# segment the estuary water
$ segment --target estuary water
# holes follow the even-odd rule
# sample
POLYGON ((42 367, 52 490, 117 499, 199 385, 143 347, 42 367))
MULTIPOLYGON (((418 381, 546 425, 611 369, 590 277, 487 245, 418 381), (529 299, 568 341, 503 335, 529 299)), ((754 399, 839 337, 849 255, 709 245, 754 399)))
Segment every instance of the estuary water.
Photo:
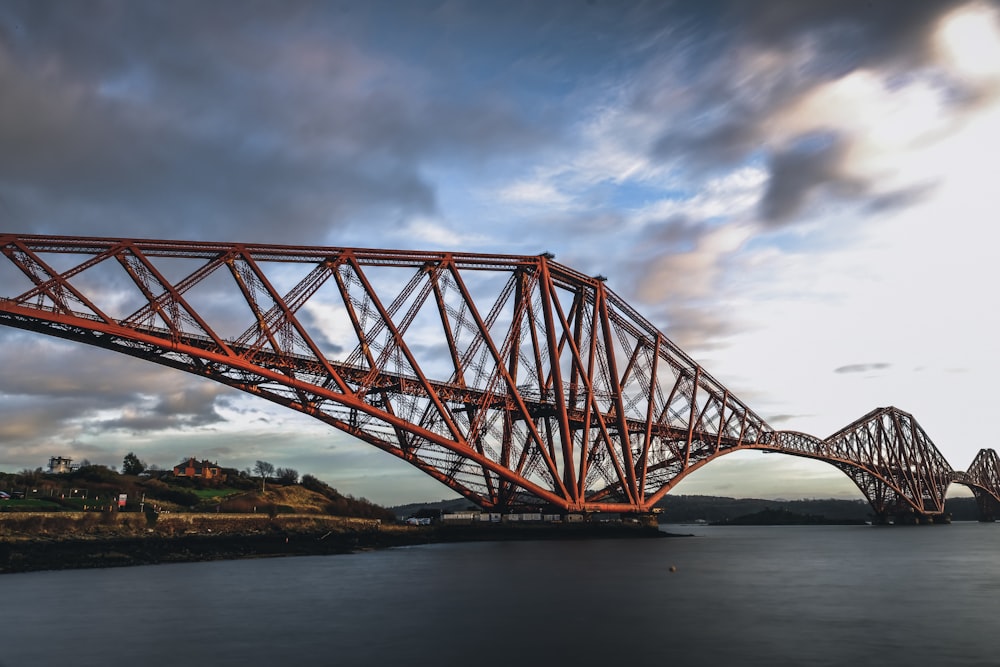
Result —
POLYGON ((695 535, 676 539, 495 542, 426 545, 344 555, 161 565, 108 569, 0 575, 0 664, 4 667, 70 666, 77 667, 159 666, 424 665, 447 666, 667 665, 994 666, 1000 663, 1000 524, 959 523, 948 526, 894 527, 746 527, 664 526, 665 531, 695 535))

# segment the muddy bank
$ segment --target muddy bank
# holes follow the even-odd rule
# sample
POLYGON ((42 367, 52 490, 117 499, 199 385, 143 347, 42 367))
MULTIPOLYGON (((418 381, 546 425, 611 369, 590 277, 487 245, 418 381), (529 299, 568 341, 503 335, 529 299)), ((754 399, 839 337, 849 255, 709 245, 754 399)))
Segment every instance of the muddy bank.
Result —
POLYGON ((304 515, 269 517, 265 515, 170 515, 151 522, 141 515, 112 514, 71 516, 66 513, 33 517, 0 517, 0 573, 284 556, 343 554, 363 550, 440 542, 514 540, 618 538, 652 538, 669 536, 653 528, 608 524, 558 525, 524 525, 490 524, 414 526, 386 525, 370 520, 304 515))
POLYGON ((181 535, 174 537, 151 536, 147 537, 112 537, 100 539, 86 539, 80 538, 7 541, 0 542, 0 573, 86 568, 283 556, 341 554, 359 550, 422 543, 428 541, 420 535, 353 533, 288 533, 276 531, 268 534, 181 535))
POLYGON ((317 515, 213 514, 167 514, 148 517, 139 513, 82 512, 78 513, 21 513, 0 515, 0 573, 58 569, 98 567, 290 555, 328 554, 425 542, 428 538, 410 526, 382 526, 379 521, 317 515))

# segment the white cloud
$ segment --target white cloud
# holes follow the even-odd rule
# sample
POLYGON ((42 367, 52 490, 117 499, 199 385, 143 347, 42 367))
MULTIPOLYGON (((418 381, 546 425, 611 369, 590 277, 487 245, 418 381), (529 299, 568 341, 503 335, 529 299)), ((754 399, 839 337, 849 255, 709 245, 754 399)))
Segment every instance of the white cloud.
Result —
POLYGON ((761 197, 767 178, 766 171, 758 166, 744 166, 723 175, 709 179, 686 196, 665 196, 631 212, 631 219, 640 227, 681 216, 696 221, 703 221, 719 218, 741 221, 750 218, 761 197))
POLYGON ((940 20, 935 36, 935 45, 944 61, 960 74, 975 83, 989 82, 995 84, 1000 76, 1000 22, 996 8, 984 3, 974 3, 962 7, 948 14, 940 20))
POLYGON ((724 270, 724 258, 739 250, 752 234, 752 229, 746 225, 732 224, 709 230, 699 237, 691 250, 674 253, 665 253, 654 257, 644 265, 641 279, 636 291, 637 298, 647 303, 670 301, 686 301, 692 299, 704 299, 716 296, 721 286, 721 276, 724 270))
POLYGON ((503 205, 543 207, 549 210, 560 209, 569 206, 572 200, 567 194, 562 192, 552 182, 536 181, 517 181, 501 189, 497 194, 500 204, 503 205))
MULTIPOLYGON (((475 227, 464 227, 461 232, 453 225, 441 220, 422 216, 413 216, 395 231, 386 234, 382 237, 389 240, 393 243, 392 247, 435 250, 454 250, 482 244, 486 236, 475 227)), ((391 245, 387 243, 382 246, 391 245)))
MULTIPOLYGON (((984 444, 981 435, 993 409, 993 386, 1000 369, 994 336, 1000 327, 994 287, 1000 284, 1000 268, 995 259, 1000 233, 995 223, 993 163, 1000 134, 1000 100, 987 93, 970 106, 955 105, 933 71, 927 70, 900 82, 881 71, 857 71, 819 87, 776 116, 770 126, 771 140, 779 143, 805 132, 826 129, 841 132, 850 143, 840 167, 847 175, 869 180, 875 193, 934 184, 916 204, 896 210, 871 212, 849 205, 814 211, 792 244, 756 245, 738 256, 740 271, 730 275, 725 308, 744 327, 703 362, 721 379, 764 415, 801 415, 775 426, 826 436, 877 406, 893 405, 913 413, 953 466, 964 469, 984 444), (878 373, 837 374, 835 368, 866 363, 884 366, 878 373)), ((988 80, 1000 60, 988 57, 1000 44, 993 10, 983 14, 961 14, 960 48, 972 47, 987 63, 942 60, 951 73, 973 76, 978 84, 988 80)), ((827 474, 831 494, 845 478, 831 468, 827 474)), ((706 489, 713 474, 711 466, 704 471, 706 489)), ((781 494, 795 495, 790 485, 781 494)))

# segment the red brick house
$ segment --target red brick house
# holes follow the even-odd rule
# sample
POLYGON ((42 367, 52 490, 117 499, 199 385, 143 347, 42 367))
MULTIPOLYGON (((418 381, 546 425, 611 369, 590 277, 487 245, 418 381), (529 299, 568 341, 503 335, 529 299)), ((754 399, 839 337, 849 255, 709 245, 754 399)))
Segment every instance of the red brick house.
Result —
POLYGON ((225 476, 217 463, 213 463, 205 460, 199 462, 195 458, 191 457, 174 466, 173 471, 174 476, 179 477, 186 477, 224 480, 225 476))

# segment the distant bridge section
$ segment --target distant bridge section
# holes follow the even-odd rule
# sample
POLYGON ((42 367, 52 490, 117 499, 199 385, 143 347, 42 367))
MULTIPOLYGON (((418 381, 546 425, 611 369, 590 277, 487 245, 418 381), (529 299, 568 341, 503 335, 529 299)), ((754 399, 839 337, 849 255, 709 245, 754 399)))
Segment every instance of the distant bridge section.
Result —
MULTIPOLYGON (((757 449, 824 461, 844 472, 858 487, 868 500, 878 521, 928 522, 944 519, 945 494, 956 474, 913 416, 894 407, 876 409, 824 439, 796 431, 777 431, 766 441, 746 445, 744 449, 757 449)), ((671 484, 680 480, 679 475, 671 484)))
POLYGON ((891 517, 920 522, 931 521, 944 514, 945 495, 955 472, 912 415, 893 407, 876 409, 825 439, 817 447, 818 457, 826 460, 849 476, 862 491, 879 519, 886 520, 891 517))
POLYGON ((966 485, 971 489, 977 501, 981 520, 991 522, 1000 518, 1000 458, 994 449, 981 449, 966 472, 956 472, 953 477, 953 481, 966 485))
POLYGON ((0 323, 93 345, 196 374, 310 415, 410 463, 483 508, 498 510, 538 504, 565 511, 649 511, 684 476, 728 452, 758 449, 823 460, 843 470, 862 490, 879 518, 905 513, 924 521, 942 514, 946 484, 958 480, 997 500, 996 454, 962 474, 954 472, 911 416, 892 407, 876 410, 825 440, 792 431, 776 431, 596 277, 557 264, 549 254, 529 256, 226 243, 0 234, 0 323))

